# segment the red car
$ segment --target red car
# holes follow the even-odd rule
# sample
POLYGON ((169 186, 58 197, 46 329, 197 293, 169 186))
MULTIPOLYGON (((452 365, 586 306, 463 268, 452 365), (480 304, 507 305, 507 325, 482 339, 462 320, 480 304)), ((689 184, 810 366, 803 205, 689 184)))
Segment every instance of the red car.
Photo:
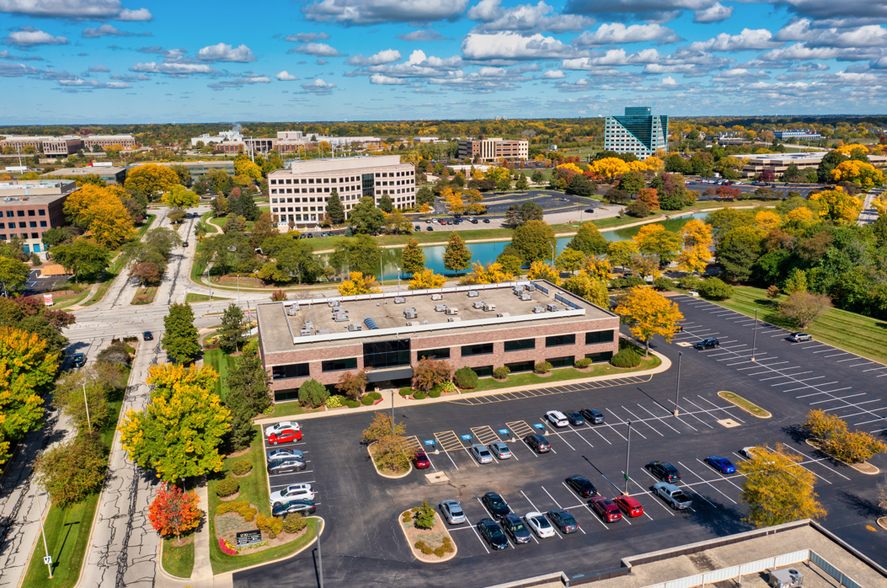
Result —
POLYGON ((621 511, 615 502, 602 496, 592 498, 588 502, 589 506, 606 522, 616 522, 622 519, 621 511))
POLYGON ((635 499, 629 496, 622 495, 614 498, 614 501, 621 510, 628 516, 632 518, 644 515, 643 506, 635 499))
POLYGON ((417 469, 426 469, 430 467, 431 463, 424 451, 417 450, 414 456, 414 464, 417 469))
POLYGON ((284 443, 301 440, 302 438, 302 433, 300 429, 284 429, 282 430, 271 434, 268 438, 269 444, 276 445, 279 443, 284 443))

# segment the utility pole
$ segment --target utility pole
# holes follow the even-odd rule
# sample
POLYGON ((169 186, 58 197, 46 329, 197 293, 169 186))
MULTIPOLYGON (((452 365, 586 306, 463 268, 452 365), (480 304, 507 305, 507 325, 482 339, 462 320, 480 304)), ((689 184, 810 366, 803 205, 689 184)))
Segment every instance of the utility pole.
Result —
POLYGON ((91 421, 89 412, 87 395, 85 385, 83 382, 82 386, 84 398, 86 414, 88 423, 88 428, 91 433, 91 421))
POLYGON ((402 271, 400 267, 395 264, 395 266, 397 270, 397 278, 398 282, 397 289, 398 287, 398 292, 400 291, 400 287, 401 273, 402 271))
POLYGON ((756 345, 757 326, 758 322, 757 318, 758 314, 758 310, 756 308, 755 312, 754 333, 753 348, 753 352, 751 358, 752 363, 755 361, 756 345))
POLYGON ((392 431, 392 436, 396 435, 395 434, 395 419, 394 412, 395 392, 392 387, 391 394, 391 409, 392 431))
POLYGON ((678 367, 676 388, 675 405, 673 413, 676 418, 679 413, 678 403, 679 399, 679 394, 680 378, 681 370, 682 352, 679 351, 679 363, 678 367))
POLYGON ((320 519, 315 519, 316 527, 317 544, 318 564, 319 586, 323 588, 324 584, 323 581, 322 562, 321 551, 320 528, 320 519))
MULTIPOLYGON (((45 518, 41 507, 41 533, 44 545, 45 554, 44 561, 48 567, 49 579, 53 579, 52 566, 52 558, 48 549, 47 543, 45 535, 45 518)), ((39 507, 39 498, 40 494, 39 491, 37 495, 38 499, 38 509, 39 507)))
POLYGON ((624 475, 625 485, 623 494, 628 496, 629 492, 628 487, 630 478, 629 471, 630 447, 631 425, 630 419, 627 423, 628 427, 627 441, 626 460, 625 470, 624 475))

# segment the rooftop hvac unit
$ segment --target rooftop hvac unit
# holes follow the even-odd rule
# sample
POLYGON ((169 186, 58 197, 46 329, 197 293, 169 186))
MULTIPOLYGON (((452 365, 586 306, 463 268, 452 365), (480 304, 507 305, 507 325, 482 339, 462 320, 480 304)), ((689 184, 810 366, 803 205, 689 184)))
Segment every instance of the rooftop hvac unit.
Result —
POLYGON ((529 292, 525 292, 520 294, 520 300, 524 301, 528 301, 532 300, 532 296, 529 292))
POLYGON ((536 306, 535 308, 534 306, 533 313, 537 314, 544 313, 545 313, 545 307, 540 306, 536 306))
POLYGON ((546 308, 548 312, 557 312, 559 309, 558 305, 551 303, 552 304, 547 304, 546 308))
POLYGON ((437 304, 439 305, 435 305, 435 311, 438 312, 445 312, 447 309, 447 305, 443 304, 437 304))
POLYGON ((310 336, 312 333, 312 329, 308 328, 303 328, 301 329, 300 330, 300 336, 310 336))
POLYGON ((333 318, 334 322, 345 322, 349 321, 349 315, 346 313, 334 313, 333 318))
POLYGON ((289 316, 295 316, 299 307, 296 305, 287 305, 285 308, 286 314, 289 316))
POLYGON ((446 309, 446 314, 449 315, 458 315, 460 310, 456 307, 450 307, 446 309))
POLYGON ((349 324, 347 327, 348 331, 354 332, 357 331, 361 331, 362 329, 362 325, 358 324, 349 324))
POLYGON ((477 301, 473 302, 473 308, 476 309, 484 308, 485 304, 485 302, 481 301, 477 301))
POLYGON ((417 319, 418 317, 417 313, 415 309, 405 309, 404 314, 404 318, 407 319, 417 319))
POLYGON ((411 327, 418 326, 418 322, 415 322, 407 321, 406 324, 407 327, 411 327))
POLYGON ((405 297, 395 297, 394 299, 394 303, 397 304, 404 304, 405 302, 405 297))
POLYGON ((535 285, 531 283, 526 286, 526 291, 530 292, 534 292, 536 291, 536 287, 535 285))
POLYGON ((375 322, 372 318, 366 318, 364 319, 364 323, 368 328, 370 330, 376 330, 379 328, 375 322))
POLYGON ((313 329, 313 321, 306 321, 304 324, 304 328, 311 329, 313 329))
POLYGON ((496 309, 496 304, 492 303, 484 303, 483 309, 486 311, 495 311, 496 309))
POLYGON ((448 322, 459 322, 461 321, 461 317, 455 316, 457 317, 450 317, 448 318, 448 322))
POLYGON ((524 286, 520 285, 514 287, 513 291, 515 295, 520 295, 524 290, 524 286))
POLYGON ((335 307, 340 306, 340 301, 337 299, 332 299, 328 300, 328 305, 331 307, 335 307))
POLYGON ((511 316, 510 315, 510 313, 506 312, 502 312, 504 313, 499 313, 498 312, 497 317, 502 318, 511 316))
POLYGON ((431 296, 431 300, 433 301, 437 301, 442 300, 442 294, 438 294, 440 293, 436 294, 432 294, 431 296))
POLYGON ((479 296, 479 292, 477 291, 468 291, 468 297, 477 297, 479 296))

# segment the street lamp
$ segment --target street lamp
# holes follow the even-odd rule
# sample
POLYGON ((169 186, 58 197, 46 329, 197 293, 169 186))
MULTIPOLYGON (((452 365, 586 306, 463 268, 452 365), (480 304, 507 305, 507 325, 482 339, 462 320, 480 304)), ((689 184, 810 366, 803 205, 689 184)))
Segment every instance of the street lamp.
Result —
POLYGON ((86 415, 88 423, 88 428, 91 433, 91 422, 88 405, 88 400, 85 385, 85 383, 82 383, 82 387, 83 391, 85 405, 86 415))
POLYGON ((45 553, 44 562, 48 565, 49 579, 53 579, 52 566, 52 558, 50 552, 49 552, 45 535, 45 516, 43 515, 43 511, 40 507, 39 502, 40 492, 37 493, 38 509, 40 510, 41 518, 41 533, 44 545, 44 549, 45 553))
POLYGON ((625 486, 623 494, 627 496, 629 493, 628 487, 630 478, 629 471, 630 445, 631 425, 630 419, 627 423, 628 429, 627 440, 626 461, 625 470, 624 474, 625 486))
POLYGON ((322 563, 321 552, 320 529, 320 518, 315 519, 316 527, 317 544, 318 562, 318 566, 319 584, 320 588, 324 587, 323 580, 322 563))
POLYGON ((751 357, 751 361, 754 362, 755 360, 756 344, 757 326, 758 322, 757 318, 758 314, 758 310, 756 308, 755 313, 754 331, 753 348, 753 352, 751 357))
POLYGON ((675 407, 673 413, 676 418, 679 413, 678 403, 679 399, 679 395, 680 377, 681 370, 682 352, 679 351, 679 362, 677 376, 675 403, 675 407))
POLYGON ((384 250, 380 249, 380 285, 384 285, 383 261, 383 251, 384 250))
POLYGON ((401 271, 402 272, 401 268, 395 264, 395 268, 397 269, 397 277, 398 283, 397 287, 399 293, 400 290, 401 271))

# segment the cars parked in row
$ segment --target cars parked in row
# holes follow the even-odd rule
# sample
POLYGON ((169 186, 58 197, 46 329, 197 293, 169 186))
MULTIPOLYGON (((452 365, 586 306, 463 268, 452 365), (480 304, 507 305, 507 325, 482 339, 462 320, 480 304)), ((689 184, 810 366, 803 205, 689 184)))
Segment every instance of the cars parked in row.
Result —
POLYGON ((554 509, 547 513, 550 520, 562 533, 569 534, 578 531, 579 526, 572 514, 569 511, 561 509, 554 509))
POLYGON ((547 439, 542 434, 530 434, 523 439, 526 444, 538 454, 545 453, 551 451, 551 446, 547 439))
POLYGON ((511 509, 506 502, 500 495, 493 492, 488 492, 482 496, 481 501, 491 515, 496 518, 502 520, 507 514, 511 513, 511 509))
POLYGON ((300 440, 302 439, 302 433, 298 422, 284 421, 267 427, 264 432, 267 442, 272 445, 276 445, 279 443, 285 443, 300 440))
POLYGON ((642 505, 634 497, 623 495, 621 495, 613 499, 613 500, 622 511, 626 515, 631 518, 642 516, 644 512, 642 505))
POLYGON ((531 536, 530 532, 519 515, 511 513, 502 518, 502 523, 505 530, 515 544, 520 544, 529 543, 531 536))
POLYGON ((303 515, 308 514, 312 514, 316 512, 316 506, 314 501, 309 500, 297 499, 284 502, 277 503, 272 506, 272 516, 277 517, 285 517, 287 514, 298 513, 303 515))
POLYGON ((486 464, 493 463, 493 456, 487 448, 487 447, 481 444, 474 444, 470 447, 469 451, 476 460, 481 464, 486 464))
POLYGON ((672 484, 664 482, 659 482, 653 485, 653 493, 657 495, 667 502, 674 510, 681 510, 689 508, 692 503, 683 493, 681 489, 672 484))
POLYGON ((606 522, 619 522, 622 518, 622 514, 620 509, 615 502, 603 496, 596 496, 587 501, 589 505, 600 517, 600 518, 606 522))
POLYGON ((579 475, 576 475, 566 478, 565 483, 581 497, 586 498, 597 496, 598 492, 589 479, 579 475))
POLYGON ((476 526, 479 533, 490 546, 493 550, 502 550, 508 548, 508 541, 504 533, 498 524, 492 518, 484 518, 479 521, 476 526))
POLYGON ((268 465, 267 470, 269 475, 277 475, 302 471, 307 470, 307 463, 305 460, 297 458, 288 458, 271 461, 268 465))
POLYGON ((605 420, 603 413, 595 409, 584 408, 579 413, 585 418, 588 423, 595 424, 603 424, 605 420))
POLYGON ((313 501, 315 498, 315 494, 310 483, 301 483, 287 486, 281 490, 271 493, 270 498, 270 503, 272 506, 277 503, 286 502, 291 500, 300 499, 313 501))
POLYGON ((512 453, 507 444, 503 442, 495 442, 489 445, 490 450, 497 459, 502 460, 508 459, 512 457, 512 453))
POLYGON ((543 513, 533 511, 526 514, 524 518, 532 531, 540 538, 547 538, 554 537, 555 534, 554 529, 543 513))
POLYGON ((556 427, 561 428, 566 427, 570 424, 567 418, 562 412, 555 410, 546 412, 546 417, 551 424, 556 427))
POLYGON ((705 460, 708 464, 721 473, 727 475, 736 473, 736 468, 729 459, 718 456, 708 456, 705 460))
POLYGON ((289 449, 273 449, 267 453, 267 461, 269 462, 285 459, 291 459, 289 458, 304 460, 304 455, 302 451, 289 449))
POLYGON ((457 500, 447 499, 441 502, 438 507, 444 517, 450 525, 454 525, 463 523, 467 520, 461 505, 457 500))
POLYGON ((655 477, 661 481, 669 483, 679 481, 681 477, 679 470, 674 466, 667 462, 653 461, 645 465, 645 469, 655 477))
POLYGON ((414 466, 418 469, 426 469, 430 467, 431 463, 425 452, 421 450, 417 450, 414 455, 413 460, 414 466))

